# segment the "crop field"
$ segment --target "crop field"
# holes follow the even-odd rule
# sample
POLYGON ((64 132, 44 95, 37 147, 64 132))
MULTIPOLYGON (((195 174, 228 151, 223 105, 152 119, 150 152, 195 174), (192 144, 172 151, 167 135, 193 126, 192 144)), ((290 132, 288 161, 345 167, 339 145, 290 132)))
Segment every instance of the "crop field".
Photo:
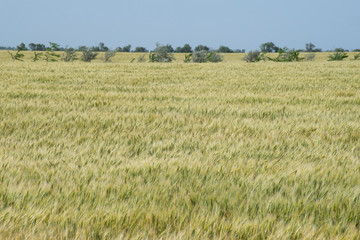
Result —
POLYGON ((176 54, 177 61, 170 63, 147 63, 129 62, 142 54, 118 53, 109 64, 98 60, 90 63, 76 62, 32 62, 28 52, 24 62, 12 62, 6 51, 0 51, 0 239, 360 239, 360 61, 347 60, 336 62, 327 62, 327 53, 318 53, 313 62, 281 63, 270 62, 248 63, 242 61, 243 54, 225 54, 222 63, 182 63, 183 54, 176 54))

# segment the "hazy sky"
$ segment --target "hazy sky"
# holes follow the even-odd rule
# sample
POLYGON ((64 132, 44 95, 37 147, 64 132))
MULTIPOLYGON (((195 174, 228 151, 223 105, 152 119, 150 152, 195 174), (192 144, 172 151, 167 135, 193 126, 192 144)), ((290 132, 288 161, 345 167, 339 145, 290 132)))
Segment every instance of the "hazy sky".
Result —
POLYGON ((15 46, 23 42, 27 44, 31 42, 40 43, 56 42, 62 46, 70 46, 77 47, 81 45, 93 46, 103 41, 107 47, 113 48, 130 44, 134 47, 141 46, 151 49, 155 48, 155 43, 170 44, 175 47, 188 43, 193 47, 199 44, 207 45, 215 49, 222 45, 235 49, 255 50, 262 42, 272 41, 280 47, 303 48, 307 42, 311 41, 318 47, 324 50, 342 47, 347 49, 360 48, 360 0, 234 0, 130 0, 104 0, 100 1, 86 0, 64 0, 60 1, 46 0, 0 0, 1 11, 0 16, 0 46, 15 46))

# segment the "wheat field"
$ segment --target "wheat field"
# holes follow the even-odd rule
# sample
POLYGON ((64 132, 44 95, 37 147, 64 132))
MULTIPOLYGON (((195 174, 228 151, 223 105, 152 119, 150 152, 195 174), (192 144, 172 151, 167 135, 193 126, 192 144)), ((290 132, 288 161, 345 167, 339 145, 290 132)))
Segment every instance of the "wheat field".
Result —
POLYGON ((181 54, 174 55, 178 61, 171 63, 130 63, 138 54, 118 53, 110 64, 98 60, 90 63, 32 62, 28 52, 24 62, 13 62, 5 51, 0 51, 0 239, 360 239, 360 61, 327 62, 327 53, 318 53, 314 62, 282 63, 265 62, 247 63, 241 61, 243 54, 226 54, 222 63, 183 63, 181 54))

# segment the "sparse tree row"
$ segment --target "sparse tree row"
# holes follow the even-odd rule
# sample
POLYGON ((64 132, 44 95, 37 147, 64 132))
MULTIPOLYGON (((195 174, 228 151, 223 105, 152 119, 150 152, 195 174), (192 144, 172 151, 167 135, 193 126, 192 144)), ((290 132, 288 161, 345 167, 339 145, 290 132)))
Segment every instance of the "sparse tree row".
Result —
MULTIPOLYGON (((29 50, 33 51, 33 61, 44 60, 48 62, 55 62, 61 60, 67 62, 71 62, 79 59, 85 62, 90 62, 98 57, 98 52, 104 52, 104 62, 111 62, 111 58, 115 56, 116 52, 136 52, 148 53, 148 62, 170 62, 175 60, 173 53, 187 53, 183 62, 194 62, 198 63, 209 62, 222 62, 223 56, 219 53, 245 53, 245 49, 233 50, 225 46, 221 46, 216 50, 211 50, 208 46, 202 45, 198 45, 193 49, 188 43, 181 47, 173 48, 170 44, 164 45, 156 44, 156 48, 150 52, 144 47, 136 47, 135 50, 131 51, 131 45, 116 48, 115 50, 111 50, 102 42, 97 46, 89 47, 85 46, 81 46, 76 49, 69 47, 62 48, 58 44, 50 42, 48 48, 43 44, 30 43, 27 47, 23 42, 15 48, 0 46, 0 50, 16 50, 15 53, 8 51, 9 54, 14 61, 23 61, 24 54, 21 52, 29 50), (57 52, 63 52, 62 55, 57 52), (80 51, 80 57, 78 54, 80 51)), ((315 57, 315 52, 321 52, 323 51, 310 42, 305 45, 305 49, 296 50, 285 47, 281 48, 277 46, 272 42, 267 42, 260 45, 260 50, 250 51, 243 57, 243 61, 250 62, 269 61, 280 62, 312 61, 315 57), (266 55, 268 53, 278 53, 277 57, 270 57, 266 55), (301 52, 307 53, 304 57, 300 57, 301 52)), ((348 57, 347 50, 341 48, 337 48, 326 52, 332 52, 328 57, 328 61, 340 61, 348 57)), ((138 58, 138 62, 146 62, 146 53, 138 58)), ((352 60, 360 60, 360 53, 357 53, 352 60)), ((360 52, 360 49, 354 49, 353 52, 360 52)), ((131 62, 133 62, 137 59, 132 59, 131 62)))

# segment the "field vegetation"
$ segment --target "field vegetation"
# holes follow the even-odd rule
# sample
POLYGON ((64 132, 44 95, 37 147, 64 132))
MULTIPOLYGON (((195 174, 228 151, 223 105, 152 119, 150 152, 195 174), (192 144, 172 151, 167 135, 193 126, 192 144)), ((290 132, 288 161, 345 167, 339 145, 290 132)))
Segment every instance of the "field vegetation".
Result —
POLYGON ((245 54, 223 54, 223 63, 183 63, 185 54, 175 53, 172 63, 154 63, 131 61, 140 57, 143 53, 117 53, 108 64, 104 62, 104 52, 91 62, 48 62, 41 60, 33 62, 33 52, 24 52, 24 61, 12 61, 7 51, 0 51, 0 239, 360 239, 360 61, 352 61, 353 53, 342 61, 328 61, 328 53, 316 53, 316 58, 310 62, 266 62, 248 63, 242 60, 245 54))

